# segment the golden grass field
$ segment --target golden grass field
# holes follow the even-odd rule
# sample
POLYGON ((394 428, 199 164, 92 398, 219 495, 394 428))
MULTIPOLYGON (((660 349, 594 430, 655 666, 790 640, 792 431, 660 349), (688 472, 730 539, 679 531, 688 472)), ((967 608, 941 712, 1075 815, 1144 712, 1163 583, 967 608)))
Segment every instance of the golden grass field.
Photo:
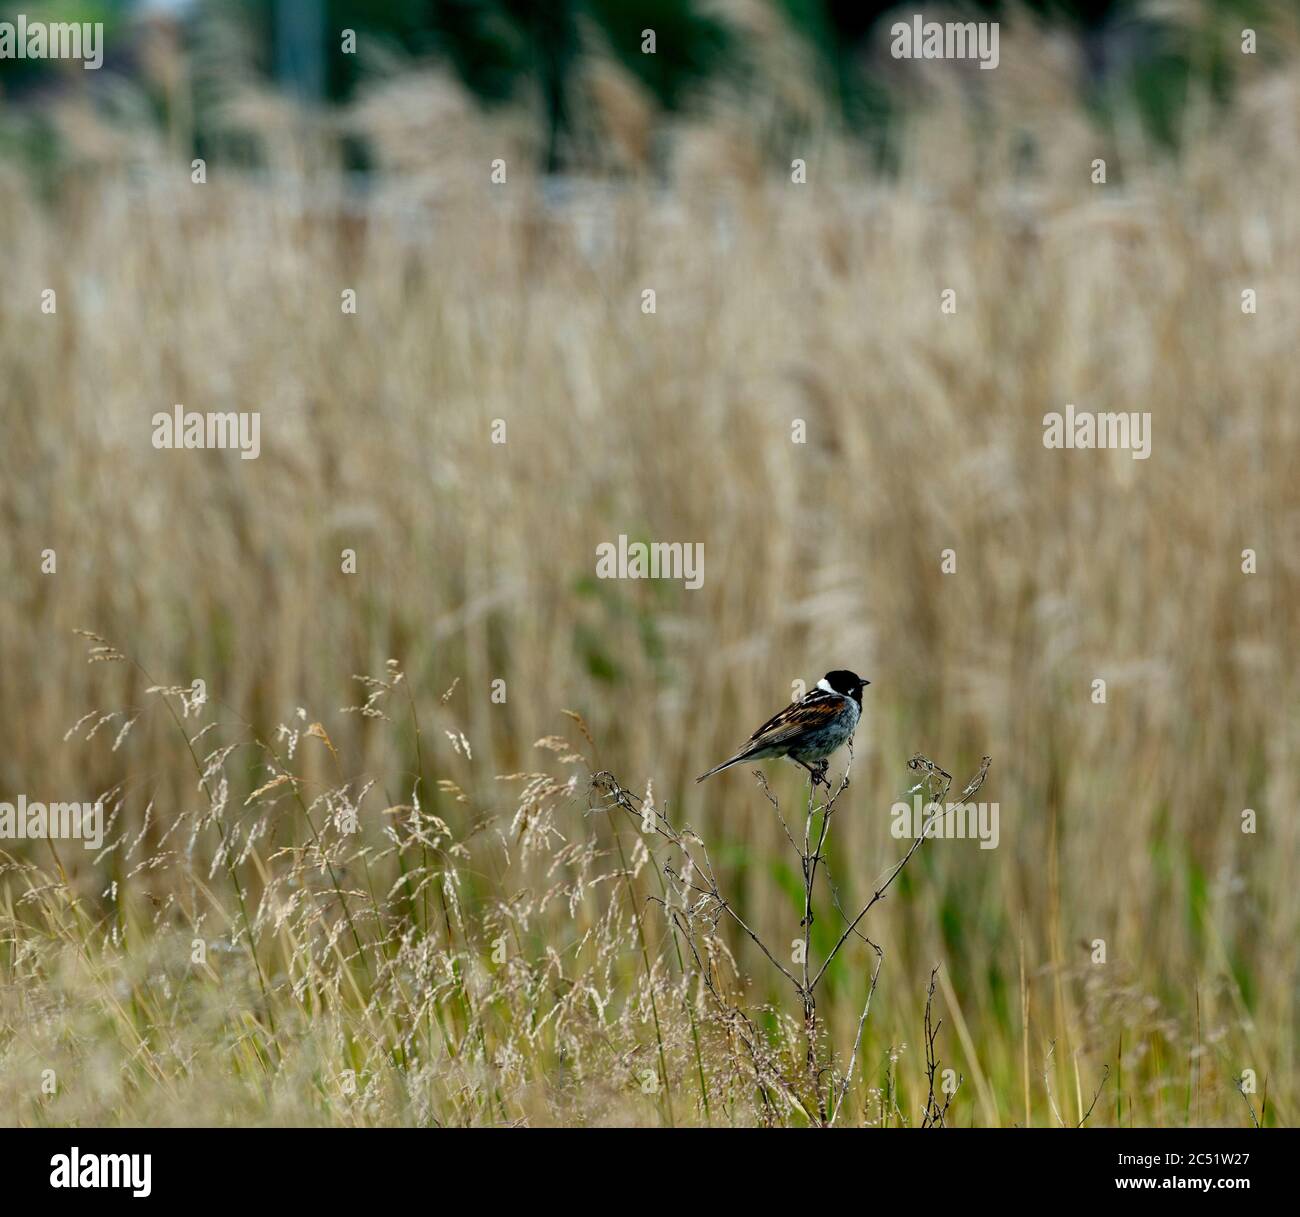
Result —
MULTIPOLYGON (((590 806, 590 774, 605 769, 707 841, 722 891, 758 934, 785 951, 802 917, 797 857, 746 767, 692 784, 791 695, 792 682, 849 666, 872 680, 825 862, 846 906, 864 902, 905 851, 888 818, 920 751, 963 781, 991 755, 983 797, 1001 806, 1000 846, 927 842, 863 923, 884 960, 839 1124, 919 1125, 927 1095, 922 1017, 933 966, 939 1065, 960 1075, 948 1125, 1283 1125, 1297 1122, 1300 677, 1300 361, 1300 42, 1245 83, 1232 109, 1190 104, 1177 159, 1124 126, 1103 133, 1080 109, 1053 46, 1005 41, 979 117, 942 89, 909 120, 897 175, 879 176, 833 133, 770 145, 762 116, 725 103, 676 129, 668 184, 633 170, 551 202, 514 117, 478 118, 440 81, 403 77, 346 116, 383 150, 383 170, 363 199, 346 194, 319 129, 295 143, 283 113, 264 114, 272 174, 226 173, 215 159, 201 187, 165 141, 99 133, 87 112, 64 116, 82 157, 54 194, 39 194, 18 167, 0 169, 0 409, 2 799, 103 799, 111 818, 103 857, 70 842, 0 842, 0 1112, 9 1124, 802 1124, 815 1117, 795 994, 735 924, 701 927, 722 994, 762 1031, 757 1064, 652 898, 670 892, 660 840, 590 806), (261 455, 154 450, 150 418, 178 402, 193 410, 261 410, 261 455), (704 544, 705 584, 596 580, 595 546, 620 536, 704 544), (1042 416, 1065 407, 1152 413, 1152 453, 1045 450, 1042 416), (493 156, 510 163, 505 187, 487 180, 493 156), (792 157, 808 159, 808 185, 790 183, 792 157), (202 677, 208 701, 180 696, 202 677)), ((856 938, 837 957, 819 996, 819 1060, 843 1068, 875 958, 856 938)), ((605 79, 605 120, 638 146, 635 104, 605 79)), ((810 950, 822 958, 843 925, 822 886, 810 950)), ((765 763, 784 812, 799 815, 801 770, 765 763)))

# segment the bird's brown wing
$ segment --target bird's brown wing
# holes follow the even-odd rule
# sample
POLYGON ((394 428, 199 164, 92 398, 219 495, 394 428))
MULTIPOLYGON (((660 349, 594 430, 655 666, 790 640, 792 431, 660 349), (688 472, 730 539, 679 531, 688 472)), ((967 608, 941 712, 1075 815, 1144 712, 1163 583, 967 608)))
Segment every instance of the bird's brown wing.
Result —
POLYGON ((843 701, 839 698, 814 693, 797 702, 792 703, 757 729, 740 751, 740 756, 754 750, 778 746, 805 733, 822 727, 837 717, 843 711, 843 701))
POLYGON ((815 730, 833 720, 843 710, 843 699, 822 690, 815 690, 800 701, 792 703, 762 725, 732 757, 698 777, 697 783, 718 772, 752 758, 755 754, 774 748, 778 749, 806 732, 815 730))

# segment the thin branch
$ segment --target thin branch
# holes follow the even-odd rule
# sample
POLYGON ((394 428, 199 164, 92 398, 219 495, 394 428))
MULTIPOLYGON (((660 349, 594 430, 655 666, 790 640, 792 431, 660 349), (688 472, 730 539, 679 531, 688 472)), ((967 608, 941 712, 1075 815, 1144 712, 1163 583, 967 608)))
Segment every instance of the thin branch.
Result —
POLYGON ((871 1004, 883 963, 884 953, 882 948, 864 935, 860 935, 876 953, 877 959, 873 972, 861 1015, 858 1022, 853 1045, 846 1068, 842 1077, 838 1095, 830 1119, 830 1125, 834 1125, 852 1080, 865 1024, 868 1018, 871 1004))
MULTIPOLYGON (((718 886, 707 850, 702 840, 688 826, 679 831, 657 807, 650 805, 652 829, 676 847, 708 883, 707 889, 691 884, 691 890, 697 891, 714 905, 719 912, 725 912, 738 927, 755 943, 773 965, 788 979, 798 992, 802 991, 799 980, 773 953, 757 934, 722 895, 718 886), (697 845, 703 858, 698 860, 691 852, 690 841, 697 845)), ((647 822, 643 812, 646 806, 639 798, 623 788, 610 772, 603 771, 593 776, 592 786, 608 790, 616 806, 643 825, 647 822)), ((665 866, 665 872, 681 882, 680 875, 665 866)))
MULTIPOLYGON (((811 982, 814 989, 837 954, 853 931, 874 905, 883 898, 894 881, 926 838, 927 834, 924 830, 915 840, 907 852, 845 930, 811 982)), ((926 770, 926 777, 934 775, 942 777, 946 783, 934 802, 942 802, 946 796, 952 781, 951 776, 936 766, 926 758, 918 754, 909 761, 909 768, 926 770)), ((968 783, 957 801, 966 802, 984 783, 991 761, 991 757, 985 756, 977 773, 968 783)))
POLYGON ((1248 1097, 1244 1088, 1243 1078, 1239 1077, 1234 1080, 1235 1087, 1241 1095, 1246 1104, 1253 1124, 1255 1128, 1260 1128, 1261 1124, 1259 1119, 1256 1115, 1253 1105, 1248 1097))
POLYGON ((924 1014, 924 1034, 928 1091, 922 1123, 922 1127, 946 1127, 946 1113, 963 1079, 959 1076, 957 1087, 946 1098, 941 1107, 935 1096, 935 1081, 938 1070, 938 1060, 935 1050, 935 1045, 942 1022, 934 1023, 932 1017, 932 1006, 935 993, 935 981, 939 969, 937 964, 931 972, 924 1014))
POLYGON ((1103 1090, 1109 1074, 1109 1065, 1103 1066, 1103 1075, 1093 1099, 1088 1108, 1078 1123, 1077 1127, 1082 1127, 1091 1115, 1103 1090))

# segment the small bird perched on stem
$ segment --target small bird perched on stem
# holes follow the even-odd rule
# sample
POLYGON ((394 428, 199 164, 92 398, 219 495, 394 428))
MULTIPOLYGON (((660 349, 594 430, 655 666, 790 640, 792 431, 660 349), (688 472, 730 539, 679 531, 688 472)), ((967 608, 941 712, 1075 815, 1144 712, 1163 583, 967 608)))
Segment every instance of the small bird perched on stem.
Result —
POLYGON ((804 766, 816 782, 825 780, 828 757, 852 737, 861 715, 862 691, 870 682, 847 670, 836 670, 827 673, 807 695, 792 703, 758 728, 742 748, 729 759, 709 770, 696 779, 697 783, 714 774, 745 761, 785 756, 804 766), (816 767, 810 762, 820 762, 816 767))

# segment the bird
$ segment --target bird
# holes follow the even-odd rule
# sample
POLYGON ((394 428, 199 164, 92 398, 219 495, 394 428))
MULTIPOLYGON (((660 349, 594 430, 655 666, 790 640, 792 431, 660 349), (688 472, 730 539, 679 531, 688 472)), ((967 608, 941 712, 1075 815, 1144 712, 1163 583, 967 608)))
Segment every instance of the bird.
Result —
POLYGON ((746 761, 780 757, 792 759, 809 770, 815 782, 824 779, 828 757, 851 738, 860 720, 863 688, 871 683, 848 670, 829 671, 804 697, 793 702, 758 728, 736 754, 698 777, 696 783, 732 766, 746 761), (809 762, 822 762, 816 768, 809 762))

